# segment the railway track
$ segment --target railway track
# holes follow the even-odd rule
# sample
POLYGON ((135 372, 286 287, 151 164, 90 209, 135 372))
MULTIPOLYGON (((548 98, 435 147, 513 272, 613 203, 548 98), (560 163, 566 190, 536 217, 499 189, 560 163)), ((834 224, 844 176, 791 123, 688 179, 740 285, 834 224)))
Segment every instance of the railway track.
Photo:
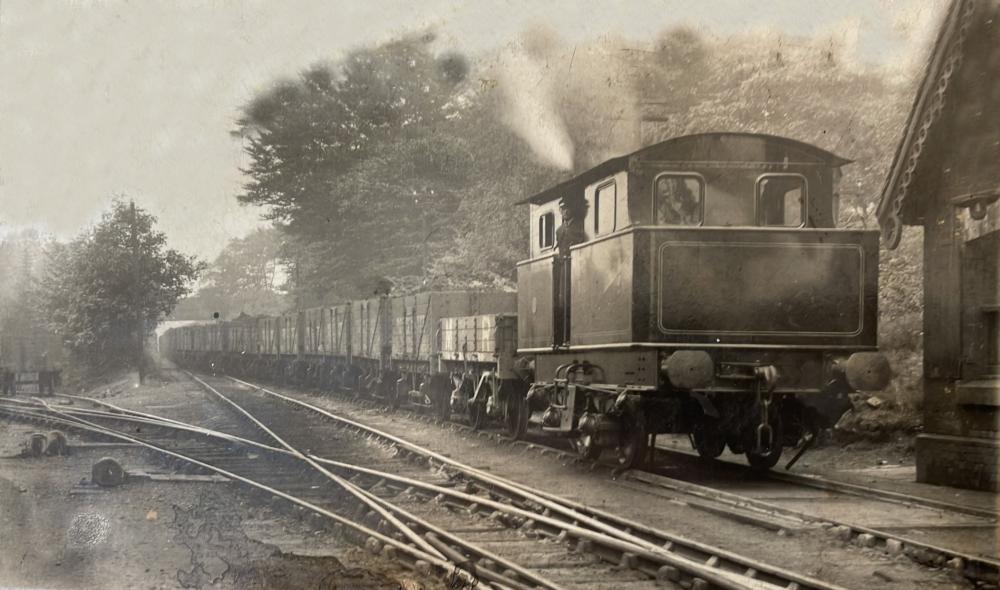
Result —
POLYGON ((971 580, 998 584, 1000 572, 996 541, 997 512, 988 508, 957 504, 920 496, 858 485, 818 476, 777 472, 751 475, 746 466, 717 461, 707 466, 700 458, 684 452, 657 448, 658 452, 670 457, 675 468, 627 473, 625 479, 672 494, 682 494, 821 527, 842 540, 895 555, 904 554, 919 563, 934 567, 952 567, 971 580), (701 463, 696 477, 685 477, 684 469, 675 467, 679 463, 686 465, 701 463))
POLYGON ((341 534, 376 551, 383 551, 417 568, 430 568, 469 585, 476 580, 501 587, 522 588, 671 586, 689 588, 828 588, 832 586, 651 530, 505 482, 381 433, 350 423, 311 405, 247 385, 220 387, 201 381, 202 385, 239 414, 242 424, 215 421, 226 433, 177 420, 126 410, 95 400, 75 399, 101 405, 101 410, 61 407, 41 402, 32 406, 3 404, 0 411, 138 444, 195 469, 214 472, 311 512, 341 534), (330 421, 338 421, 345 436, 330 437, 330 421), (355 435, 364 430, 365 442, 355 435))
MULTIPOLYGON (((705 463, 689 453, 657 448, 657 454, 682 457, 693 465, 700 465, 691 477, 669 470, 630 471, 620 477, 622 485, 643 487, 655 495, 670 499, 676 498, 717 514, 729 514, 742 522, 754 521, 772 529, 789 522, 794 526, 822 527, 837 539, 891 555, 903 555, 924 566, 953 569, 971 581, 995 588, 1000 580, 1000 562, 994 554, 997 511, 986 508, 962 505, 915 495, 855 485, 822 477, 777 472, 765 474, 753 473, 746 466, 725 464, 735 474, 721 482, 704 483, 705 463)), ((567 458, 575 456, 569 447, 560 448, 551 440, 513 443, 567 458)), ((446 422, 418 413, 423 420, 474 433, 474 428, 453 422, 446 422)), ((250 388, 259 386, 239 381, 250 388)))

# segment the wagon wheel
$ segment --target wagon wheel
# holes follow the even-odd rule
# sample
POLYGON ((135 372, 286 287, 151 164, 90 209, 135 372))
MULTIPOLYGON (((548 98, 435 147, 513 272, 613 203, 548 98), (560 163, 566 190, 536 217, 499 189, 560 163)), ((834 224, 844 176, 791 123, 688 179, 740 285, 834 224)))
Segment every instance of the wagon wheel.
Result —
POLYGON ((714 459, 721 455, 726 445, 726 437, 719 427, 719 420, 706 416, 696 422, 692 431, 692 439, 693 445, 701 458, 708 459, 714 459))
POLYGON ((467 410, 470 424, 474 430, 478 431, 484 426, 487 420, 486 408, 485 403, 475 402, 470 400, 468 404, 467 410))
POLYGON ((475 430, 480 430, 485 424, 487 419, 486 410, 486 403, 475 402, 475 388, 472 381, 467 377, 463 377, 461 385, 459 386, 460 392, 466 399, 466 409, 470 425, 475 430))
POLYGON ((525 397, 525 392, 516 385, 509 387, 505 397, 504 410, 504 420, 507 432, 512 439, 517 440, 523 437, 527 430, 530 414, 528 403, 525 397))
POLYGON ((619 444, 616 450, 619 468, 626 469, 640 468, 645 462, 648 444, 645 421, 642 415, 638 413, 625 421, 619 437, 619 444))

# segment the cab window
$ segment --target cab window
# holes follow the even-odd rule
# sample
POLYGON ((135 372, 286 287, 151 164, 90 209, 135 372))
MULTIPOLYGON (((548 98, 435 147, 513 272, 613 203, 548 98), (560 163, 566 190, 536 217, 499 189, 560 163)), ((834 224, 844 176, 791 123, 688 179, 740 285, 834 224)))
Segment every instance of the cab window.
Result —
POLYGON ((765 175, 760 177, 757 182, 756 198, 757 222, 758 226, 781 227, 802 227, 805 223, 807 188, 806 181, 801 175, 765 175))
POLYGON ((704 215, 704 203, 705 187, 703 179, 699 175, 678 173, 662 173, 655 177, 653 191, 653 208, 652 217, 655 224, 663 225, 697 226, 702 224, 704 215))
POLYGON ((616 184, 613 182, 598 187, 595 193, 594 220, 594 235, 602 235, 614 231, 616 224, 616 184))
POLYGON ((538 220, 538 243, 540 251, 550 248, 554 245, 554 226, 555 220, 554 213, 549 212, 540 216, 538 220))

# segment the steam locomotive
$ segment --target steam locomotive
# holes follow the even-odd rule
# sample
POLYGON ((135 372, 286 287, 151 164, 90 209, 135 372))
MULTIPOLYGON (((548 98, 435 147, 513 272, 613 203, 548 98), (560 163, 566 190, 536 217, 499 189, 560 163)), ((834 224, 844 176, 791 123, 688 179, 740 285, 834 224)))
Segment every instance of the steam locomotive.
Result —
POLYGON ((161 337, 160 349, 180 363, 326 389, 339 388, 377 397, 394 406, 403 403, 426 406, 443 418, 463 413, 476 429, 499 420, 513 438, 524 436, 530 425, 555 436, 568 437, 581 456, 593 459, 610 450, 624 469, 642 464, 657 433, 687 433, 700 456, 717 458, 727 446, 757 468, 768 469, 778 462, 782 449, 808 442, 849 408, 848 392, 883 389, 890 377, 888 362, 877 350, 878 232, 836 228, 840 168, 850 162, 813 145, 775 136, 741 133, 707 133, 674 138, 608 161, 527 199, 530 228, 529 258, 517 264, 517 292, 433 292, 395 297, 383 289, 374 298, 271 317, 252 317, 170 330, 161 337))

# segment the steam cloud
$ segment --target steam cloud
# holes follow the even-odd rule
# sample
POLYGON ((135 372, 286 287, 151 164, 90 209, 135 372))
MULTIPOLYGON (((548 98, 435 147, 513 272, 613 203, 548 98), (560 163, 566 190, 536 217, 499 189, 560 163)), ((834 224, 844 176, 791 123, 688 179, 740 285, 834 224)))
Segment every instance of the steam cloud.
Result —
POLYGON ((514 50, 507 56, 499 73, 499 80, 506 107, 504 115, 505 123, 527 143, 540 160, 561 170, 572 170, 574 160, 574 146, 563 117, 556 108, 553 78, 545 63, 522 50, 514 50))

